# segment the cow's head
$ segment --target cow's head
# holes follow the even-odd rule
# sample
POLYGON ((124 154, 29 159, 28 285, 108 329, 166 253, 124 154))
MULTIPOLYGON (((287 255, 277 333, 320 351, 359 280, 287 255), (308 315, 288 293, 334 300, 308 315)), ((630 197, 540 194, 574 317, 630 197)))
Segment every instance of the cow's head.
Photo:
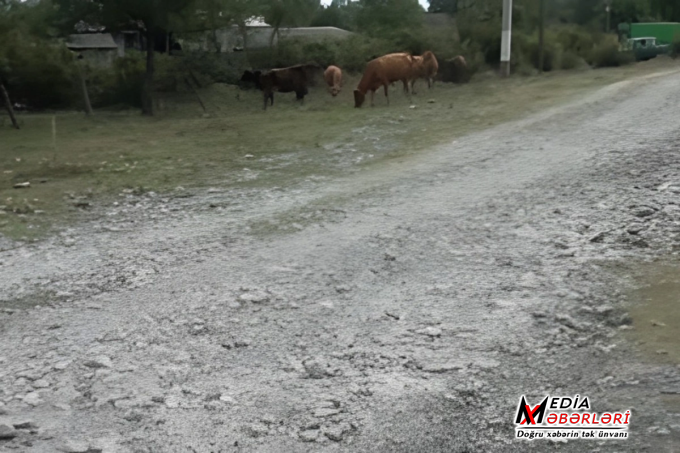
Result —
POLYGON ((355 108, 360 108, 363 104, 365 100, 365 94, 361 93, 357 88, 354 92, 355 108))
POLYGON ((337 86, 332 86, 330 89, 331 95, 334 97, 338 95, 341 89, 341 87, 336 85, 337 86))

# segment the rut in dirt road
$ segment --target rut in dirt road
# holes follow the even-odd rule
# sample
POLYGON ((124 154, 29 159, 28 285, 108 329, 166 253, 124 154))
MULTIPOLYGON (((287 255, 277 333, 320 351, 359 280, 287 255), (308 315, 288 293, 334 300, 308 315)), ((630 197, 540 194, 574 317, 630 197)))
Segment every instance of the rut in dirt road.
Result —
POLYGON ((634 409, 630 440, 552 442, 548 447, 571 452, 598 448, 602 451, 671 451, 680 439, 680 406, 660 402, 659 390, 680 383, 680 368, 640 364, 620 332, 628 326, 626 290, 635 284, 615 270, 619 264, 672 254, 680 231, 680 165, 676 156, 680 137, 680 78, 673 74, 610 86, 577 103, 467 137, 396 164, 329 183, 310 194, 286 193, 236 212, 198 212, 187 218, 140 222, 129 231, 95 231, 86 225, 75 228, 82 237, 68 247, 56 241, 3 253, 1 288, 30 287, 29 282, 59 282, 69 293, 45 297, 44 306, 1 313, 0 428, 12 431, 13 440, 0 440, 1 451, 205 452, 214 451, 546 451, 548 441, 514 441, 514 411, 522 393, 535 400, 547 394, 589 394, 597 411, 634 409), (289 211, 302 218, 324 205, 335 217, 307 223, 294 233, 250 234, 243 225, 277 221, 289 211), (28 271, 38 256, 43 256, 34 275, 28 271), (115 268, 126 278, 109 278, 115 268), (128 263, 126 256, 145 257, 128 263))

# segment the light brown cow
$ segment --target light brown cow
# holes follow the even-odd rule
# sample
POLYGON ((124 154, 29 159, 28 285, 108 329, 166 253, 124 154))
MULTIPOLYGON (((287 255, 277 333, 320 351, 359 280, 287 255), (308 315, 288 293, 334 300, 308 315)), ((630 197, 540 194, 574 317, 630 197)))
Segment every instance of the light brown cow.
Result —
POLYGON ((371 106, 374 106, 374 99, 375 91, 383 86, 388 106, 389 104, 388 87, 392 82, 401 81, 404 83, 405 90, 409 96, 408 83, 413 72, 413 57, 407 53, 393 53, 375 59, 368 62, 362 78, 358 86, 354 91, 355 107, 358 108, 362 106, 365 100, 365 96, 368 91, 371 91, 371 106))
POLYGON ((416 81, 420 78, 426 79, 428 84, 428 88, 432 88, 434 85, 434 81, 439 69, 439 64, 434 54, 430 51, 427 51, 420 56, 414 56, 413 74, 410 78, 411 91, 414 92, 414 86, 416 81))
POLYGON ((342 84, 342 72, 340 68, 336 66, 332 65, 325 70, 324 75, 324 79, 328 87, 329 92, 331 93, 333 97, 337 96, 341 90, 342 84))

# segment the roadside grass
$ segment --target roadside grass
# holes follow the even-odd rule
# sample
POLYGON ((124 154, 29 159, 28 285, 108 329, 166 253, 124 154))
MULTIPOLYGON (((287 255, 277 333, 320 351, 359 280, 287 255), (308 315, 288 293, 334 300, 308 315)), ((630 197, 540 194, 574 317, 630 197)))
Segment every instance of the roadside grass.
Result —
POLYGON ((209 113, 204 113, 193 94, 159 95, 159 114, 153 118, 141 117, 137 111, 98 111, 91 119, 74 112, 63 112, 20 115, 21 131, 12 130, 7 119, 0 115, 0 233, 15 239, 36 239, 63 225, 78 219, 81 210, 123 190, 167 192, 177 187, 269 188, 295 185, 308 178, 332 177, 379 166, 392 159, 405 159, 434 145, 569 101, 587 92, 624 79, 680 67, 670 59, 659 59, 621 68, 552 73, 535 77, 500 79, 490 74, 482 75, 468 85, 438 84, 429 92, 421 80, 413 109, 398 83, 390 90, 391 105, 387 107, 382 91, 376 93, 376 107, 353 108, 352 91, 359 77, 349 77, 340 95, 333 99, 322 86, 313 88, 304 105, 299 105, 292 94, 277 94, 274 107, 263 112, 261 93, 224 85, 214 85, 200 93, 209 113), (15 183, 31 182, 30 189, 13 189, 15 183), (56 142, 52 135, 52 117, 56 118, 56 142))

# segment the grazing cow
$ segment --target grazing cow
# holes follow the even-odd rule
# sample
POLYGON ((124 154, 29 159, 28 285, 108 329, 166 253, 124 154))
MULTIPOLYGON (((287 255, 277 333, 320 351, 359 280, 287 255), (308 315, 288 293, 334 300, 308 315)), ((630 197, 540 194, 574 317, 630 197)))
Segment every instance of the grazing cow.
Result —
POLYGON ((304 98, 308 93, 308 86, 310 82, 309 71, 308 65, 298 65, 286 68, 274 69, 261 73, 258 80, 260 87, 264 94, 264 108, 266 111, 267 105, 267 100, 270 100, 270 105, 273 105, 273 94, 278 91, 284 93, 295 92, 297 100, 304 102, 304 98))
MULTIPOLYGON (((259 90, 264 91, 262 86, 261 79, 263 72, 264 71, 258 70, 253 71, 247 70, 242 74, 239 85, 241 89, 246 88, 251 88, 253 87, 259 90)), ((270 101, 270 105, 273 105, 274 95, 273 97, 273 92, 265 93, 265 110, 266 108, 266 102, 268 98, 270 101)))
POLYGON ((342 72, 340 68, 336 66, 331 65, 325 70, 324 75, 324 79, 328 87, 329 92, 331 93, 333 97, 337 96, 341 90, 342 82, 342 72))
POLYGON ((414 62, 413 69, 413 73, 410 79, 411 88, 411 92, 415 93, 414 88, 415 82, 420 78, 426 79, 428 84, 428 89, 434 87, 434 81, 439 69, 439 64, 434 54, 430 51, 426 51, 423 55, 413 57, 414 62))
POLYGON ((411 55, 406 53, 394 53, 377 58, 368 62, 362 78, 358 86, 354 91, 355 107, 359 108, 364 104, 366 92, 371 91, 371 106, 374 106, 374 99, 375 91, 383 86, 388 106, 389 104, 388 87, 392 82, 403 81, 405 90, 408 95, 408 83, 413 71, 413 59, 411 55))

